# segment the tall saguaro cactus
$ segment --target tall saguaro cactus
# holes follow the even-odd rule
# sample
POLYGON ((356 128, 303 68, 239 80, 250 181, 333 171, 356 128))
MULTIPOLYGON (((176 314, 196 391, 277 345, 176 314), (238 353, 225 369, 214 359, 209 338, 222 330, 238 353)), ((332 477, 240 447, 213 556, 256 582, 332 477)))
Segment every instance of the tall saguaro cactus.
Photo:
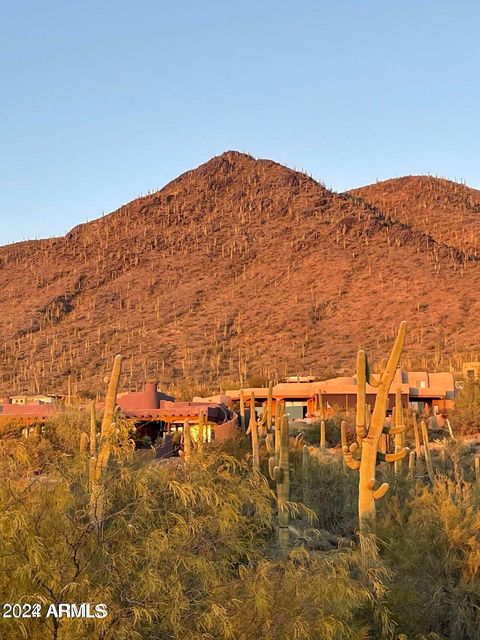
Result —
POLYGON ((284 404, 282 400, 277 400, 275 408, 276 409, 275 414, 275 426, 274 430, 275 434, 275 450, 278 460, 278 455, 280 447, 281 439, 281 426, 284 413, 284 404))
POLYGON ((409 450, 405 448, 395 453, 383 453, 379 450, 382 434, 393 435, 406 428, 403 424, 400 428, 397 424, 391 428, 385 427, 385 417, 388 406, 389 392, 398 366, 404 343, 406 331, 406 321, 400 324, 397 336, 385 368, 378 381, 371 378, 369 373, 367 357, 365 352, 360 352, 357 358, 357 373, 359 381, 357 403, 357 422, 356 426, 357 442, 349 446, 343 444, 343 453, 346 464, 352 469, 359 470, 359 518, 360 530, 364 532, 369 530, 374 525, 375 517, 375 501, 384 496, 389 488, 388 483, 384 483, 379 487, 375 489, 376 479, 376 467, 378 462, 392 462, 404 458, 409 450), (375 405, 367 428, 365 397, 366 382, 377 388, 375 405))
POLYGON ((248 432, 250 432, 252 445, 253 464, 253 468, 258 470, 260 468, 259 457, 258 429, 255 412, 255 396, 252 391, 250 399, 250 416, 248 432))
POLYGON ((190 426, 189 420, 185 419, 183 429, 183 438, 184 444, 183 455, 186 463, 190 463, 192 456, 192 442, 190 426))
POLYGON ((199 411, 198 427, 198 431, 197 448, 199 453, 203 452, 204 448, 204 441, 206 437, 206 418, 204 410, 199 411))
POLYGON ((278 511, 279 533, 279 546, 283 551, 287 550, 289 538, 289 517, 288 504, 290 493, 290 476, 289 453, 289 427, 288 416, 284 415, 281 420, 280 431, 280 444, 278 452, 278 463, 273 455, 269 460, 269 469, 271 478, 275 481, 276 487, 278 511))
POLYGON ((356 426, 355 426, 358 448, 361 450, 362 441, 366 434, 366 383, 369 372, 368 371, 368 364, 366 352, 362 350, 360 350, 357 355, 357 394, 356 417, 356 426))
POLYGON ((91 518, 98 524, 103 518, 105 503, 103 484, 104 475, 109 461, 111 449, 111 441, 113 433, 113 423, 123 359, 123 357, 119 354, 115 357, 112 371, 109 382, 105 403, 104 414, 102 422, 99 449, 97 455, 97 448, 93 436, 94 429, 93 424, 93 418, 91 418, 91 443, 90 441, 91 453, 95 451, 92 457, 91 472, 90 478, 91 486, 91 498, 90 502, 91 518))
POLYGON ((325 421, 321 419, 320 426, 320 450, 323 454, 324 453, 326 449, 326 436, 325 421))
POLYGON ((425 420, 421 420, 421 427, 422 435, 424 446, 424 451, 425 463, 428 475, 431 482, 434 483, 435 477, 430 449, 428 433, 428 429, 425 420))
MULTIPOLYGON (((395 431, 394 441, 395 443, 395 453, 401 452, 404 448, 404 434, 406 427, 404 426, 402 401, 401 394, 401 389, 400 387, 396 389, 395 400, 395 409, 394 416, 395 418, 393 422, 395 431)), ((402 472, 403 464, 403 459, 395 460, 394 466, 395 474, 399 474, 402 472)))
POLYGON ((240 421, 240 425, 243 430, 245 429, 245 409, 244 394, 243 389, 240 390, 239 401, 240 421))
POLYGON ((418 424, 417 417, 417 413, 413 411, 412 417, 412 421, 414 433, 415 443, 415 449, 416 457, 418 460, 421 456, 421 443, 418 424))

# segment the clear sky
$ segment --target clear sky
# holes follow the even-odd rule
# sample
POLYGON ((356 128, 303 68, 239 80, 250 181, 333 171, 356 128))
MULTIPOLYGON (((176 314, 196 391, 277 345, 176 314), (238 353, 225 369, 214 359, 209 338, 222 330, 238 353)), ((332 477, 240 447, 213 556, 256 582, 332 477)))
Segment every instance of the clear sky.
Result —
POLYGON ((390 177, 421 173, 438 174, 479 187, 480 113, 480 4, 475 0, 290 0, 0 0, 0 244, 15 240, 61 234, 78 223, 97 217, 146 192, 160 187, 179 174, 230 148, 273 159, 307 172, 339 191, 390 177))

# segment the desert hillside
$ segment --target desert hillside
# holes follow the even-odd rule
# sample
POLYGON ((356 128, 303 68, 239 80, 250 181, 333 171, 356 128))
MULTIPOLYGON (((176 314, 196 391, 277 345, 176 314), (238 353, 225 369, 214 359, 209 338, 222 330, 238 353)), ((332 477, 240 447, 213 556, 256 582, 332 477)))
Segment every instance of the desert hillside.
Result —
POLYGON ((343 194, 331 193, 313 179, 268 160, 260 160, 235 152, 228 152, 181 176, 156 193, 133 201, 101 219, 77 227, 64 237, 0 247, 0 280, 1 392, 65 389, 69 373, 82 391, 100 390, 114 354, 120 351, 127 357, 124 385, 134 387, 155 376, 166 386, 183 378, 196 381, 238 380, 239 372, 244 376, 351 370, 358 347, 365 346, 374 358, 385 353, 400 319, 410 323, 404 363, 435 363, 475 351, 480 340, 480 268, 477 251, 479 192, 431 178, 404 178, 343 194))
POLYGON ((424 232, 431 234, 436 240, 451 244, 471 254, 480 255, 479 235, 480 223, 480 191, 452 181, 428 176, 409 176, 381 182, 350 191, 351 195, 362 198, 380 210, 396 219, 424 232))

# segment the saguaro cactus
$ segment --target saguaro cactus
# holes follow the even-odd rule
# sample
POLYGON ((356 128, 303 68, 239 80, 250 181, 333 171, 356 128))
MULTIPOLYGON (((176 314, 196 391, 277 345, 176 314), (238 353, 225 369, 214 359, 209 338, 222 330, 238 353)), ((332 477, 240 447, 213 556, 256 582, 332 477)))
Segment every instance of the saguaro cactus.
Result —
POLYGON ((440 466, 441 472, 442 474, 446 474, 447 467, 446 452, 443 448, 440 452, 440 466))
POLYGON ((414 432, 415 444, 415 450, 417 459, 421 457, 421 443, 418 424, 417 417, 417 413, 413 412, 412 416, 412 420, 414 432))
MULTIPOLYGON (((117 355, 115 358, 107 392, 101 430, 101 434, 99 451, 97 456, 95 439, 91 438, 90 446, 92 451, 95 447, 95 452, 91 466, 91 498, 90 502, 91 516, 92 520, 99 523, 103 518, 105 503, 105 498, 103 490, 103 477, 107 467, 110 456, 111 448, 111 439, 113 431, 113 421, 122 366, 123 356, 117 355)), ((93 428, 91 423, 91 432, 92 434, 93 428)))
POLYGON ((421 420, 421 427, 422 435, 424 446, 424 450, 425 462, 429 478, 432 483, 434 482, 434 472, 431 454, 429 443, 427 426, 425 420, 421 420))
POLYGON ((253 469, 260 469, 259 456, 258 429, 255 413, 255 396, 252 391, 250 399, 250 416, 249 427, 248 429, 251 435, 252 448, 253 462, 253 469))
POLYGON ((320 426, 320 452, 324 453, 326 448, 326 436, 325 421, 321 419, 320 426))
POLYGON ((93 399, 90 404, 90 426, 89 447, 90 451, 89 472, 89 480, 90 490, 94 486, 95 469, 97 457, 97 431, 95 409, 95 402, 93 399))
POLYGON ((192 453, 192 441, 191 437, 190 424, 188 420, 185 420, 183 430, 183 445, 184 443, 183 456, 187 464, 191 461, 192 453))
POLYGON ((245 407, 244 394, 243 389, 240 390, 239 399, 240 423, 241 428, 245 430, 245 407))
POLYGON ((309 502, 309 449, 307 445, 304 445, 302 452, 302 480, 303 498, 303 502, 306 506, 309 502))
POLYGON ((408 474, 410 478, 414 478, 415 474, 415 469, 416 455, 415 451, 410 451, 409 457, 408 468, 408 474))
POLYGON ((273 399, 273 382, 271 381, 269 382, 267 403, 265 409, 266 410, 265 415, 266 420, 265 422, 265 426, 267 433, 270 431, 272 425, 273 411, 272 413, 273 399))
POLYGON ((107 433, 110 433, 111 427, 114 417, 114 413, 116 406, 117 395, 123 360, 123 356, 119 354, 115 356, 112 372, 109 381, 105 403, 104 413, 102 422, 101 433, 102 437, 105 437, 107 433))
POLYGON ((322 394, 320 390, 318 393, 318 410, 320 419, 323 420, 325 419, 325 412, 322 394))
POLYGON ((288 546, 289 536, 289 513, 287 504, 289 500, 290 490, 289 442, 289 429, 288 416, 284 415, 281 420, 280 435, 280 442, 278 464, 273 456, 270 458, 269 463, 270 476, 276 483, 279 529, 279 545, 282 550, 286 550, 288 546))
POLYGON ((198 452, 201 453, 204 448, 204 443, 206 432, 206 424, 205 413, 202 409, 199 413, 198 426, 198 437, 197 444, 198 452))
MULTIPOLYGON (((393 424, 395 433, 394 437, 395 447, 395 453, 401 452, 404 448, 404 434, 406 429, 403 418, 403 410, 401 394, 401 388, 397 388, 395 396, 395 407, 393 424)), ((402 471, 403 463, 403 459, 395 460, 394 467, 395 474, 400 474, 402 471)))
POLYGON ((93 399, 90 403, 90 435, 89 439, 90 445, 90 452, 91 456, 96 456, 96 434, 97 436, 96 427, 96 421, 95 402, 93 399))
POLYGON ((394 434, 398 433, 399 426, 385 427, 385 418, 388 405, 390 387, 393 381, 402 351, 406 332, 406 322, 401 322, 396 339, 385 369, 378 381, 370 377, 367 358, 365 352, 361 353, 357 358, 357 366, 360 372, 359 401, 361 408, 357 415, 356 435, 358 441, 349 447, 342 441, 342 446, 345 462, 350 468, 359 470, 359 522, 361 531, 367 531, 374 525, 375 517, 375 501, 385 495, 390 485, 386 483, 375 489, 376 466, 378 462, 394 462, 406 456, 408 449, 393 453, 383 453, 378 450, 382 434, 394 434), (375 404, 368 429, 366 426, 364 396, 365 398, 363 371, 365 375, 365 382, 378 388, 375 404))
POLYGON ((80 438, 80 442, 79 446, 80 454, 86 454, 88 449, 88 437, 87 433, 83 432, 82 431, 80 438))
POLYGON ((366 382, 369 375, 367 357, 365 351, 360 350, 357 355, 357 368, 356 372, 357 376, 357 394, 356 417, 356 426, 355 426, 358 448, 361 452, 362 441, 366 434, 367 429, 366 424, 366 382))
POLYGON ((277 399, 275 409, 276 409, 275 414, 275 448, 277 459, 278 461, 278 455, 280 447, 281 439, 281 425, 284 413, 284 405, 282 401, 278 400, 277 399))

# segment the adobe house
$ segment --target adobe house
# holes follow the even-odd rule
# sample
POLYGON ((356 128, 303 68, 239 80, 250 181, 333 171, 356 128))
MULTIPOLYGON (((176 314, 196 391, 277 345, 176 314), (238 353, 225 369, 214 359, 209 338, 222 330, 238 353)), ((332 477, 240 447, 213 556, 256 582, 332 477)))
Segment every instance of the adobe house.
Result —
POLYGON ((7 397, 3 399, 3 403, 0 409, 0 417, 7 419, 16 418, 20 418, 23 424, 27 425, 34 424, 45 421, 49 417, 55 414, 57 407, 55 401, 47 402, 43 402, 40 400, 29 402, 12 402, 17 396, 12 397, 7 397))
MULTIPOLYGON (((273 388, 274 405, 278 400, 284 402, 286 412, 292 420, 301 419, 314 414, 322 405, 326 416, 337 411, 351 412, 356 409, 357 378, 345 376, 322 381, 304 382, 286 382, 277 384, 273 388)), ((399 368, 392 385, 389 400, 389 410, 395 405, 395 392, 400 387, 403 407, 410 407, 420 413, 435 406, 441 411, 453 407, 455 390, 453 373, 405 372, 399 368)), ((268 388, 250 388, 242 390, 247 401, 253 391, 257 401, 265 401, 268 397, 268 388)), ((367 385, 367 403, 374 404, 377 391, 375 387, 367 385)), ((238 402, 241 390, 227 390, 226 394, 234 402, 238 402)))
POLYGON ((149 436, 153 443, 160 434, 182 427, 185 419, 194 425, 199 423, 200 411, 204 413, 206 421, 213 429, 213 437, 217 440, 225 440, 232 436, 236 427, 237 419, 235 414, 219 400, 209 401, 205 399, 196 398, 191 402, 177 402, 174 397, 158 391, 158 383, 150 382, 145 385, 144 391, 138 392, 127 392, 118 394, 117 403, 123 417, 134 425, 138 433, 142 437, 149 436))
MULTIPOLYGON (((117 405, 123 418, 134 425, 140 437, 149 436, 153 443, 160 434, 171 431, 173 427, 182 429, 185 419, 194 425, 198 424, 200 413, 203 410, 207 423, 213 431, 213 437, 217 440, 225 440, 233 435, 237 425, 237 417, 229 407, 218 400, 210 402, 200 399, 196 399, 192 402, 176 402, 174 397, 157 390, 158 386, 156 382, 146 383, 144 390, 140 392, 127 392, 119 393, 117 397, 117 405)), ((61 407, 56 401, 42 402, 43 398, 56 398, 52 396, 36 396, 34 401, 24 402, 12 402, 17 398, 31 399, 26 396, 4 397, 3 404, 0 408, 0 419, 6 420, 19 419, 22 425, 27 426, 44 422, 57 413, 61 407)), ((105 403, 99 403, 97 408, 102 409, 105 403)), ((87 404, 79 409, 88 410, 87 404)))

